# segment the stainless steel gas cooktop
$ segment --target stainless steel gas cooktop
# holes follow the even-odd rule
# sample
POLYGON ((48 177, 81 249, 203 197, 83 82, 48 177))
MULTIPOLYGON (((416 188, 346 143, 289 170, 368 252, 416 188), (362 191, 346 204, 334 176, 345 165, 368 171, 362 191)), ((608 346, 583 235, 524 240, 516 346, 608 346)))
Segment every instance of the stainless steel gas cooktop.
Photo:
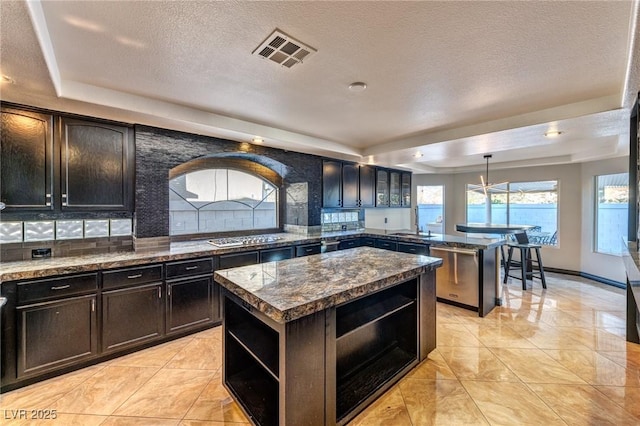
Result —
POLYGON ((246 245, 253 245, 270 243, 282 240, 282 237, 270 236, 264 236, 258 235, 256 236, 238 237, 220 238, 209 240, 207 241, 211 244, 218 247, 232 247, 246 245))

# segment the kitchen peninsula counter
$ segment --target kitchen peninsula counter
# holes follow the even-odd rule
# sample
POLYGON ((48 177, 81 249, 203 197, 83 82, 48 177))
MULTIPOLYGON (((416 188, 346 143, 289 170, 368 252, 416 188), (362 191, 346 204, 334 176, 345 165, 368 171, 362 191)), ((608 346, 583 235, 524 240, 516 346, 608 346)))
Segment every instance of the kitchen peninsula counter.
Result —
POLYGON ((442 263, 442 259, 394 252, 368 247, 361 247, 281 261, 217 271, 213 277, 224 288, 223 351, 223 382, 255 424, 326 425, 346 423, 427 356, 435 347, 435 271, 442 263))

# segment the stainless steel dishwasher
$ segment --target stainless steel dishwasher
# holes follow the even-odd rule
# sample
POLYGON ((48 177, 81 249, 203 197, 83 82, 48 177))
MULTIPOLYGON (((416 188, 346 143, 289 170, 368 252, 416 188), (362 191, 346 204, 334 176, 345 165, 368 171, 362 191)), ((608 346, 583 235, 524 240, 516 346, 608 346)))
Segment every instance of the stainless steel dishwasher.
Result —
POLYGON ((443 258, 443 266, 436 269, 436 295, 438 298, 466 305, 477 308, 479 307, 479 284, 478 255, 476 250, 463 249, 457 248, 435 247, 430 248, 430 256, 443 258))

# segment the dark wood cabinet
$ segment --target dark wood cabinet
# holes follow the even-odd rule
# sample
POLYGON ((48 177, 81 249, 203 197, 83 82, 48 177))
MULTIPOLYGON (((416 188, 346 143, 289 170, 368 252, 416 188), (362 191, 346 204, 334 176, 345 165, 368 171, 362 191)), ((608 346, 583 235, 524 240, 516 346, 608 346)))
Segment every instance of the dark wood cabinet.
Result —
POLYGON ((167 295, 166 328, 167 334, 179 332, 216 323, 221 321, 219 287, 215 284, 211 275, 174 280, 167 281, 167 295))
POLYGON ((163 307, 162 282, 148 284, 108 291, 102 293, 102 352, 109 352, 135 346, 157 339, 164 334, 163 325, 164 311, 163 307))
POLYGON ((344 163, 342 165, 342 207, 347 208, 358 208, 360 203, 359 194, 359 168, 358 164, 344 163))
POLYGON ((63 117, 60 121, 61 185, 61 204, 63 210, 77 209, 86 210, 131 210, 133 202, 133 132, 127 127, 63 117))
POLYGON ((338 161, 324 160, 323 163, 323 207, 328 208, 335 208, 342 207, 342 195, 341 193, 342 187, 341 183, 342 179, 342 162, 338 161))
POLYGON ((401 203, 403 207, 411 207, 411 173, 405 172, 401 172, 401 203))
POLYGON ((359 194, 360 204, 359 206, 364 208, 375 207, 376 195, 375 182, 376 184, 376 170, 373 166, 361 165, 359 167, 359 188, 360 192, 359 194))
POLYGON ((389 174, 387 170, 381 169, 376 169, 376 207, 389 207, 389 174))
POLYGON ((92 294, 53 301, 17 307, 17 333, 19 340, 17 365, 18 369, 17 374, 19 378, 33 376, 74 364, 93 357, 98 353, 96 294, 92 294))
POLYGON ((53 115, 5 107, 1 108, 0 147, 0 201, 6 204, 6 212, 27 210, 36 211, 45 211, 54 209, 52 198, 54 181, 53 120, 53 115))

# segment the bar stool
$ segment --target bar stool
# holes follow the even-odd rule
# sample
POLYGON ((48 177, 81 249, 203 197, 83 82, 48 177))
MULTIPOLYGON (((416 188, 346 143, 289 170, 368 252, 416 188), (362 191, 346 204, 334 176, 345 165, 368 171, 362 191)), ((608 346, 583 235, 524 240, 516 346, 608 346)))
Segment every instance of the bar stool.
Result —
POLYGON ((547 288, 540 251, 541 245, 529 243, 526 233, 516 233, 517 243, 508 243, 508 257, 505 263, 505 271, 503 283, 506 284, 509 277, 521 280, 523 290, 526 290, 526 283, 527 279, 531 278, 532 282, 535 277, 541 280, 543 289, 547 288), (516 248, 520 251, 520 268, 521 276, 509 275, 509 270, 512 264, 515 266, 519 262, 512 261, 513 257, 513 253, 516 248), (537 264, 536 265, 540 275, 534 275, 533 264, 537 264), (531 255, 535 252, 535 259, 531 255))

